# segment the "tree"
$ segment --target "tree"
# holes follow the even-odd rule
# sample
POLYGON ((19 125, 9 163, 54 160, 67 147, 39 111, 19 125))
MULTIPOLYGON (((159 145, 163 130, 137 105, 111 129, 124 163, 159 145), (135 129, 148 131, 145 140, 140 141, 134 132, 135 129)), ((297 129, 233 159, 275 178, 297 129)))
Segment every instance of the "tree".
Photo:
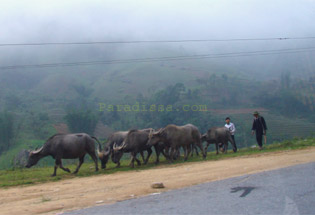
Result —
POLYGON ((156 104, 171 105, 175 103, 180 100, 180 97, 183 92, 185 92, 185 85, 181 83, 177 83, 177 84, 169 86, 164 90, 162 90, 156 93, 154 97, 154 99, 156 104))
POLYGON ((49 122, 49 118, 48 114, 43 112, 37 114, 32 112, 30 113, 31 117, 29 120, 30 124, 32 128, 33 134, 34 132, 35 137, 41 138, 42 139, 48 136, 49 135, 49 131, 47 130, 47 126, 49 122))
POLYGON ((92 135, 95 129, 96 125, 98 121, 97 116, 89 110, 84 111, 82 110, 69 110, 71 111, 67 111, 67 113, 65 117, 65 119, 70 131, 74 133, 78 133, 83 132, 92 135))
POLYGON ((4 113, 0 113, 0 152, 1 152, 8 149, 10 146, 11 139, 13 138, 14 134, 14 118, 12 114, 7 112, 2 112, 4 113))

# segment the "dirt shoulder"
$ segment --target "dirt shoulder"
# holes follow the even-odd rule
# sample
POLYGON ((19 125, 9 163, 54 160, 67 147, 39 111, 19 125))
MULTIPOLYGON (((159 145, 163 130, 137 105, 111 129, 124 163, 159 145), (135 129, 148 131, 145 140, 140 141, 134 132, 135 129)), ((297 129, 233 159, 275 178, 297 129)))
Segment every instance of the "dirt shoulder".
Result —
POLYGON ((202 183, 248 174, 271 170, 304 163, 315 162, 315 147, 300 150, 266 153, 214 161, 195 162, 175 165, 162 165, 152 169, 138 171, 120 172, 108 175, 103 175, 72 179, 46 183, 32 186, 23 186, 0 190, 0 214, 55 214, 64 211, 93 206, 99 204, 108 204, 123 200, 146 195, 157 192, 163 192, 172 189, 176 189, 202 183), (163 182, 166 188, 157 190, 150 187, 152 182, 163 182))

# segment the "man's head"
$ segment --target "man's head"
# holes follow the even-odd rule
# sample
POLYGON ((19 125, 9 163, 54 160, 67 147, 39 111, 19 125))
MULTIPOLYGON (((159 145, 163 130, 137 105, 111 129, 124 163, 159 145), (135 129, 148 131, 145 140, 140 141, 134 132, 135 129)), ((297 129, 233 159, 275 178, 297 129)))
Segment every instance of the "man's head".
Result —
POLYGON ((258 110, 257 112, 256 110, 253 114, 254 117, 257 118, 258 118, 259 114, 258 110))
POLYGON ((228 125, 230 122, 230 118, 228 117, 226 117, 225 121, 228 125))

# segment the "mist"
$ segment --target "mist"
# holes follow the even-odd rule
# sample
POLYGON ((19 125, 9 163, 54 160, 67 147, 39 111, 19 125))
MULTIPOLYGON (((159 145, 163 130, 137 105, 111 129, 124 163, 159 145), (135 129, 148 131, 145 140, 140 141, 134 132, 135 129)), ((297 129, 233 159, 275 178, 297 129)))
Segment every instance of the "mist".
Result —
MULTIPOLYGON (((298 37, 311 36, 315 34, 315 5, 314 1, 281 0, 277 1, 193 1, 138 1, 46 1, 22 1, 18 3, 10 1, 2 1, 0 12, 1 35, 0 43, 30 43, 55 42, 121 41, 150 40, 174 40, 207 39, 263 38, 286 37, 298 37)), ((39 47, 34 46, 18 47, 0 47, 1 65, 14 65, 27 62, 31 63, 50 62, 62 60, 78 60, 103 59, 104 55, 99 53, 108 53, 112 55, 124 53, 130 56, 144 57, 148 55, 155 56, 154 52, 143 55, 136 50, 155 49, 157 45, 145 44, 117 45, 87 45, 79 47, 75 46, 39 47), (48 57, 42 60, 38 56, 48 57), (114 53, 120 49, 121 53, 114 53)), ((289 48, 314 44, 314 40, 309 41, 227 42, 188 43, 174 44, 159 44, 158 46, 167 49, 184 50, 189 53, 202 53, 211 51, 217 53, 227 51, 260 50, 270 48, 289 48)))
POLYGON ((114 131, 125 131, 135 128, 162 128, 169 124, 183 125, 190 123, 195 125, 202 133, 212 126, 222 126, 226 116, 230 116, 237 129, 236 137, 240 148, 256 144, 250 133, 253 111, 261 111, 265 117, 269 128, 268 139, 271 143, 297 137, 314 136, 315 124, 315 0, 171 0, 152 1, 138 0, 66 0, 51 0, 47 1, 31 0, 10 1, 2 0, 0 10, 0 156, 0 168, 9 167, 17 151, 34 148, 55 133, 75 133, 84 132, 104 140, 114 131), (140 111, 136 112, 120 111, 99 111, 99 104, 107 106, 139 104, 173 106, 174 110, 186 106, 207 106, 206 111, 188 111, 158 112, 140 111))

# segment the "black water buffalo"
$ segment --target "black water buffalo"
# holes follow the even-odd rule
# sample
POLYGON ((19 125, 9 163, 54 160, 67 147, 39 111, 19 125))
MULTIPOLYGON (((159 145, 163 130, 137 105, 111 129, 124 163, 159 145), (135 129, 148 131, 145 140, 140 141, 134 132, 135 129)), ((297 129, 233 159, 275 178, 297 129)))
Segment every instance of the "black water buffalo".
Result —
POLYGON ((162 153, 165 158, 167 158, 167 156, 164 151, 165 149, 165 144, 162 142, 160 142, 154 145, 154 146, 156 154, 156 159, 155 164, 159 164, 160 160, 159 159, 160 154, 162 153))
POLYGON ((205 149, 206 154, 209 144, 215 144, 216 148, 216 154, 218 154, 219 144, 222 144, 222 148, 224 153, 226 153, 228 148, 228 143, 229 141, 232 145, 234 153, 235 151, 236 153, 237 149, 236 145, 231 136, 230 132, 227 128, 223 127, 211 127, 203 136, 202 134, 201 140, 207 142, 205 149))
MULTIPOLYGON (((116 143, 116 147, 119 146, 121 146, 129 131, 117 131, 110 136, 107 143, 105 144, 104 149, 103 151, 98 152, 98 156, 101 161, 102 167, 104 169, 105 169, 110 155, 111 155, 111 160, 115 163, 117 164, 116 167, 120 167, 120 159, 116 159, 114 158, 114 154, 113 147, 114 143, 116 143)), ((140 154, 142 157, 144 163, 145 161, 143 151, 141 151, 140 154)), ((150 131, 150 129, 144 129, 141 131, 150 131)), ((149 152, 151 150, 150 148, 149 152)))
POLYGON ((98 171, 98 164, 97 157, 95 151, 95 147, 94 138, 99 145, 99 150, 102 150, 99 142, 96 138, 84 133, 78 133, 76 134, 56 134, 49 138, 46 142, 40 149, 30 152, 26 167, 29 168, 36 164, 42 158, 47 156, 51 156, 55 159, 55 163, 54 172, 52 176, 56 176, 56 173, 58 166, 65 171, 70 173, 70 169, 63 167, 61 159, 72 159, 79 158, 79 163, 74 173, 78 172, 80 167, 84 161, 85 154, 89 154, 95 163, 95 170, 98 171))
POLYGON ((141 165, 141 162, 136 157, 138 153, 143 153, 143 151, 147 151, 148 153, 147 158, 144 158, 143 154, 141 155, 143 159, 145 164, 147 163, 149 158, 152 153, 152 149, 150 148, 153 146, 148 146, 147 144, 150 131, 154 130, 150 128, 151 129, 146 129, 140 130, 134 129, 129 131, 125 139, 121 145, 120 146, 115 143, 113 147, 114 155, 113 153, 114 162, 119 162, 123 154, 123 153, 127 153, 130 152, 131 156, 130 166, 134 169, 134 161, 136 161, 138 165, 141 165))
MULTIPOLYGON (((102 168, 105 169, 110 155, 112 155, 112 160, 114 163, 113 151, 113 147, 114 143, 119 146, 122 144, 128 133, 128 131, 119 131, 110 135, 110 136, 107 143, 105 144, 104 149, 103 151, 98 152, 98 156, 101 161, 102 168)), ((120 166, 120 162, 118 160, 116 168, 120 166)))
POLYGON ((180 147, 183 147, 184 151, 184 160, 186 161, 191 151, 193 145, 197 145, 202 152, 204 159, 206 155, 201 143, 201 136, 199 131, 197 127, 191 124, 188 124, 183 126, 179 126, 170 124, 156 132, 150 132, 149 138, 148 145, 154 145, 162 141, 165 145, 165 153, 171 162, 173 162, 174 155, 176 155, 180 147), (170 156, 168 152, 170 147, 171 151, 170 156))

